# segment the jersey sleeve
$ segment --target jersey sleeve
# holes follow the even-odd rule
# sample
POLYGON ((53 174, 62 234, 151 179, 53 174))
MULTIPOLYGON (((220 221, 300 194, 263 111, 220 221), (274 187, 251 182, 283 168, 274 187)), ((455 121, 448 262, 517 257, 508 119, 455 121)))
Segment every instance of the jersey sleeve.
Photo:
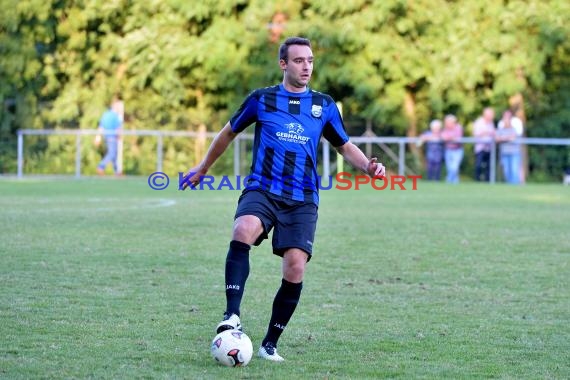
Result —
POLYGON ((339 147, 343 145, 350 140, 346 133, 343 121, 339 111, 335 103, 331 99, 328 106, 327 119, 323 130, 323 134, 324 138, 328 140, 334 147, 339 147))
POLYGON ((239 109, 234 113, 230 120, 230 124, 233 132, 237 133, 241 132, 253 123, 257 121, 257 117, 258 105, 259 101, 257 91, 254 91, 247 97, 241 105, 239 109))

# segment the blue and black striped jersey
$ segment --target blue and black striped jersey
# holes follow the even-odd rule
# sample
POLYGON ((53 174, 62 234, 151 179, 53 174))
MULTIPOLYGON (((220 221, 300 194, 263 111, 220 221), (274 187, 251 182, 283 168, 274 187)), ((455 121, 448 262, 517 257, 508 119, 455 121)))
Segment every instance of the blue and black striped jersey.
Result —
POLYGON ((230 122, 233 131, 239 133, 255 122, 255 128, 252 165, 250 174, 246 184, 247 188, 259 188, 281 197, 291 200, 318 204, 319 177, 317 171, 317 150, 321 135, 336 147, 344 145, 348 140, 340 113, 332 98, 325 94, 308 89, 302 93, 290 93, 281 85, 255 90, 249 95, 235 114, 231 117, 230 122))

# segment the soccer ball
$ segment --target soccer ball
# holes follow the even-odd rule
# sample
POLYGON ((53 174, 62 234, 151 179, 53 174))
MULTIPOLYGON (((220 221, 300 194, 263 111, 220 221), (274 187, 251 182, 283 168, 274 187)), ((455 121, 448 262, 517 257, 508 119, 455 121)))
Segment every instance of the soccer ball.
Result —
POLYGON ((210 350, 212 356, 217 362, 226 366, 246 366, 251 360, 253 353, 253 347, 250 339, 244 332, 237 330, 225 330, 214 337, 210 350))

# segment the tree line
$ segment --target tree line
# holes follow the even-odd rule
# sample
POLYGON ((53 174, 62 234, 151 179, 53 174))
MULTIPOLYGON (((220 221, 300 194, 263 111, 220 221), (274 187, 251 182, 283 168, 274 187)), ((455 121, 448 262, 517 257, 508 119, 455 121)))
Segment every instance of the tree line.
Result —
MULTIPOLYGON (((426 129, 430 120, 452 112, 467 127, 487 105, 495 108, 498 112, 510 107, 525 120, 527 136, 570 137, 570 3, 566 0, 322 0, 303 1, 223 0, 182 1, 88 0, 1 0, 3 11, 0 17, 0 98, 3 105, 0 116, 0 172, 14 172, 17 128, 96 128, 98 119, 113 97, 118 96, 125 102, 126 129, 196 130, 202 125, 217 131, 252 89, 277 83, 282 78, 277 66, 277 47, 285 36, 298 35, 312 39, 316 65, 311 86, 341 101, 348 126, 356 132, 367 123, 377 135, 417 135, 426 129)), ((37 171, 72 170, 72 158, 74 146, 64 138, 28 138, 26 168, 37 171)), ((568 148, 534 148, 529 164, 537 179, 548 179, 570 164, 568 148)), ((156 141, 129 137, 125 161, 127 173, 142 173, 152 166, 156 141)), ((195 160, 192 141, 166 141, 164 157, 167 169, 182 170, 195 160)), ((99 157, 95 149, 85 149, 83 160, 92 168, 99 157)))

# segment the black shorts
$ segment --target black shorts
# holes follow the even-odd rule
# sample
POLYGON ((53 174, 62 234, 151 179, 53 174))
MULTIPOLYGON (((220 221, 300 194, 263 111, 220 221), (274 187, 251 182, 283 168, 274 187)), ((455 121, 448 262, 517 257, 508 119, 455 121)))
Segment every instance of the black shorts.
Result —
POLYGON ((260 190, 245 190, 239 198, 235 218, 246 215, 253 215, 258 217, 262 223, 264 231, 258 238, 254 245, 258 246, 263 240, 267 238, 270 231, 274 228, 272 240, 273 253, 281 257, 288 248, 297 248, 307 252, 309 261, 312 254, 312 248, 315 234, 318 215, 318 207, 314 204, 288 200, 260 190))

